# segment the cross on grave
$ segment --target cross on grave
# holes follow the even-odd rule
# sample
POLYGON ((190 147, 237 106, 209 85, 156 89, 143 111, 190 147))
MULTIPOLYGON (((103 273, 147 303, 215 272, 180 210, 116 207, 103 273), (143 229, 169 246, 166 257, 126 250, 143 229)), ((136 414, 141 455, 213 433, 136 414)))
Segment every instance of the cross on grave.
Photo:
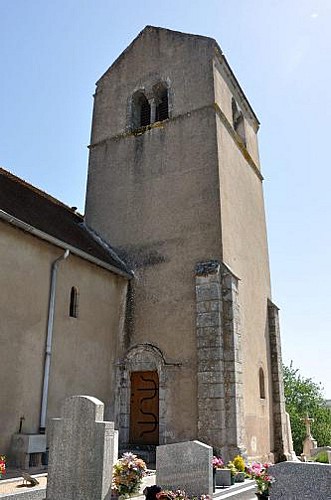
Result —
POLYGON ((311 431, 310 424, 314 422, 314 420, 313 418, 309 418, 308 414, 307 414, 304 419, 302 419, 305 424, 306 428, 306 436, 311 436, 311 431))

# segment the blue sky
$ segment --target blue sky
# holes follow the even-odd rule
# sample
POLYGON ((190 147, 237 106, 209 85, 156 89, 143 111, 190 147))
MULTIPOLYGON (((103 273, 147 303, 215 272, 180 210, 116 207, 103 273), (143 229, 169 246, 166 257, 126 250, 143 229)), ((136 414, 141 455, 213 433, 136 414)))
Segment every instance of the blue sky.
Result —
POLYGON ((331 351, 330 334, 331 316, 329 280, 331 275, 330 247, 331 183, 329 145, 330 141, 331 115, 329 83, 331 79, 331 0, 168 0, 164 2, 115 0, 12 0, 8 2, 1 0, 0 5, 0 42, 1 68, 0 93, 0 165, 72 206, 78 206, 83 211, 93 94, 96 81, 144 26, 150 24, 177 30, 211 36, 218 41, 261 122, 259 136, 266 203, 273 290, 273 298, 280 308, 284 362, 292 361, 303 375, 323 384, 326 397, 331 398, 331 351))

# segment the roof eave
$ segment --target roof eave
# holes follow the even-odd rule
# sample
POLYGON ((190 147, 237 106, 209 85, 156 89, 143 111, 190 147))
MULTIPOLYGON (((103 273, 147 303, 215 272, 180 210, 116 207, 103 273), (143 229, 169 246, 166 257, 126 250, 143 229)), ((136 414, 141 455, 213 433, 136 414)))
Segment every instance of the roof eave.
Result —
POLYGON ((39 238, 60 248, 68 250, 73 254, 111 272, 129 280, 133 278, 134 276, 133 272, 126 272, 102 260, 95 257, 80 249, 54 237, 15 217, 0 209, 0 219, 39 238))

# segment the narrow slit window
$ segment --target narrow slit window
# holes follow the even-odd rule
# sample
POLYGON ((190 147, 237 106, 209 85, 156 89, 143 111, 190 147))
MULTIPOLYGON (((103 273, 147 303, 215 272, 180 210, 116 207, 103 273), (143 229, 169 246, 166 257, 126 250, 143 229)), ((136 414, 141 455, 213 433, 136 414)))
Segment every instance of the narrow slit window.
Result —
POLYGON ((70 299, 69 316, 75 318, 79 317, 78 316, 78 292, 76 287, 72 287, 71 290, 70 295, 70 299))
POLYGON ((264 372, 262 368, 260 368, 259 371, 259 383, 260 399, 265 399, 265 381, 264 372))

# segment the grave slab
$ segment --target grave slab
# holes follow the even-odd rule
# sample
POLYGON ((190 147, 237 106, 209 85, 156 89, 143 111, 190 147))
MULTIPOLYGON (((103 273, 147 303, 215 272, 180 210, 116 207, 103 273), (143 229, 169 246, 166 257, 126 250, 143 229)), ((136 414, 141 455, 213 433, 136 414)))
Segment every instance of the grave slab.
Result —
POLYGON ((275 465, 271 466, 269 470, 271 475, 276 479, 272 486, 270 500, 296 499, 305 500, 325 500, 331 498, 331 465, 314 463, 282 462, 275 465))
POLYGON ((179 489, 184 490, 191 496, 199 496, 205 494, 213 495, 213 483, 212 460, 213 452, 212 447, 198 441, 189 441, 171 444, 158 446, 156 450, 156 484, 160 485, 163 489, 175 490, 179 489))

